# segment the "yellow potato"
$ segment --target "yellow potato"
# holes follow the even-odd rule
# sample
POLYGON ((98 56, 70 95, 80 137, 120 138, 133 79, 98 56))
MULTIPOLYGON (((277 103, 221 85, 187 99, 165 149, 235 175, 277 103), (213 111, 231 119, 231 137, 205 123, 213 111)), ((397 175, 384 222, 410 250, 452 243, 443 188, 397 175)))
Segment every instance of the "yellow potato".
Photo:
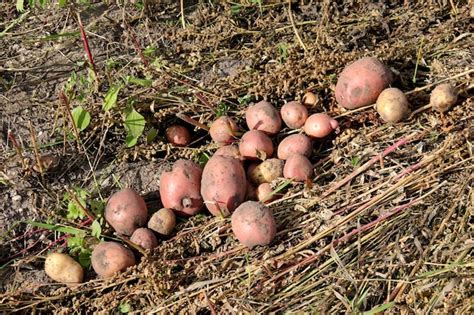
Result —
POLYGON ((63 283, 81 283, 83 280, 84 272, 82 266, 76 261, 68 255, 63 253, 52 253, 47 256, 45 262, 45 266, 44 266, 46 274, 55 281, 63 283))

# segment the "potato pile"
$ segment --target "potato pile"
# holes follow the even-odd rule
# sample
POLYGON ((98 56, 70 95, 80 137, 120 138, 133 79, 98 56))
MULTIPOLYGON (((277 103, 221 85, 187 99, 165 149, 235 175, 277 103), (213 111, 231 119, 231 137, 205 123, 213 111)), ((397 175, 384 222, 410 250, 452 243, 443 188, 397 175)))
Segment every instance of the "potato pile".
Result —
MULTIPOLYGON (((214 216, 231 218, 231 225, 234 236, 240 243, 249 248, 271 244, 276 234, 277 225, 271 209, 265 204, 282 197, 275 188, 282 179, 288 179, 294 182, 307 182, 314 178, 314 167, 310 160, 313 149, 313 142, 326 137, 339 128, 338 122, 326 113, 312 113, 320 102, 316 94, 309 92, 303 97, 302 103, 295 101, 286 102, 279 110, 266 100, 247 107, 245 114, 246 131, 242 131, 235 119, 228 116, 220 116, 210 125, 209 136, 219 147, 203 167, 192 161, 179 159, 166 171, 161 174, 159 194, 164 208, 157 211, 150 217, 145 201, 138 193, 129 188, 118 191, 109 198, 105 211, 105 220, 121 237, 130 237, 130 242, 145 249, 150 250, 158 246, 160 237, 171 236, 176 225, 176 215, 186 217, 196 215, 205 208, 214 216), (281 131, 284 124, 291 133, 281 139, 281 131)), ((396 123, 405 120, 410 115, 410 105, 405 94, 399 89, 388 86, 393 82, 393 75, 389 68, 375 58, 366 57, 349 64, 340 74, 335 90, 336 101, 344 108, 352 110, 373 104, 384 122, 396 123)), ((136 264, 136 257, 132 250, 118 242, 106 241, 96 245, 92 252, 91 263, 94 270, 101 277, 108 278, 136 264)), ((55 281, 66 283, 82 283, 84 273, 82 267, 67 254, 53 253, 46 258, 45 271, 55 281)), ((457 93, 450 84, 441 84, 432 91, 430 102, 431 108, 443 114, 457 102, 457 93)), ((187 146, 192 139, 186 127, 173 125, 166 129, 166 139, 175 146, 187 146)))

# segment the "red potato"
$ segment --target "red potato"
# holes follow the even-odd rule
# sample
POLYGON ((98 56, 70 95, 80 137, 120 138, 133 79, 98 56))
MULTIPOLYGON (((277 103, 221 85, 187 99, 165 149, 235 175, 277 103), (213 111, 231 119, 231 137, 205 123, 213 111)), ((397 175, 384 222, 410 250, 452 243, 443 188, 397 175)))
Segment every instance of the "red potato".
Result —
POLYGON ((232 157, 241 161, 245 160, 244 159, 241 155, 238 146, 234 145, 227 145, 221 147, 215 151, 214 155, 219 155, 232 157))
POLYGON ((380 94, 377 100, 376 105, 376 109, 377 111, 385 122, 390 122, 394 123, 399 122, 403 120, 408 116, 410 112, 409 105, 408 101, 404 93, 400 90, 396 88, 387 88, 380 94))
POLYGON ((188 146, 191 141, 191 137, 189 131, 184 127, 180 125, 172 125, 166 129, 166 137, 168 142, 176 146, 183 147, 188 146))
POLYGON ((158 246, 158 241, 156 237, 152 231, 150 229, 146 228, 140 228, 136 230, 135 230, 130 239, 130 241, 139 246, 145 249, 150 249, 150 250, 158 246))
POLYGON ((389 68, 377 59, 372 57, 364 57, 346 66, 339 76, 335 91, 335 96, 338 103, 342 106, 348 109, 353 109, 368 105, 375 103, 379 95, 392 81, 392 74, 389 68))
POLYGON ((259 201, 264 203, 268 203, 277 199, 281 197, 277 194, 272 194, 273 190, 270 184, 268 183, 262 183, 257 187, 256 191, 257 197, 259 201))
POLYGON ((259 159, 264 159, 271 156, 273 153, 273 144, 271 139, 264 133, 260 131, 256 130, 250 130, 243 135, 241 140, 239 144, 239 149, 241 156, 245 158, 254 160, 259 159))
POLYGON ((248 170, 248 177, 252 183, 258 185, 265 182, 270 182, 278 178, 283 176, 284 161, 276 158, 272 158, 264 161, 256 166, 250 170, 248 170))
POLYGON ((126 188, 113 194, 108 201, 105 210, 105 219, 117 233, 129 236, 138 228, 145 225, 148 217, 148 212, 146 204, 144 200, 140 195, 130 188, 126 188))
POLYGON ((273 240, 276 234, 276 223, 272 211, 268 207, 261 203, 253 201, 248 201, 241 204, 232 215, 231 220, 232 231, 237 239, 244 245, 250 248, 261 244, 262 246, 270 244, 273 240))
POLYGON ((322 113, 317 113, 310 116, 306 121, 304 126, 304 130, 306 134, 312 137, 317 138, 323 138, 327 136, 331 133, 338 128, 338 122, 326 114, 322 113))
POLYGON ((217 216, 221 215, 227 217, 244 201, 247 188, 247 182, 244 169, 240 161, 230 157, 215 155, 206 164, 203 171, 201 185, 201 194, 208 209, 213 215, 217 216))
POLYGON ((311 163, 306 156, 298 154, 294 154, 287 159, 285 163, 283 173, 285 178, 292 179, 296 181, 300 181, 302 182, 308 179, 312 179, 313 175, 313 167, 311 163))
POLYGON ((270 102, 265 101, 261 101, 250 107, 246 110, 245 116, 247 125, 250 130, 259 130, 269 135, 274 135, 278 133, 281 129, 282 120, 278 111, 270 102))
POLYGON ((218 118, 211 124, 209 132, 212 140, 220 145, 224 145, 229 144, 235 141, 238 129, 237 125, 233 119, 227 116, 222 116, 218 118))
POLYGON ((162 173, 160 179, 160 195, 163 206, 166 208, 172 209, 183 215, 190 216, 194 215, 202 209, 203 205, 203 201, 200 194, 201 184, 202 170, 200 166, 193 162, 188 160, 180 159, 174 163, 172 169, 169 171, 162 173))
POLYGON ((136 264, 135 257, 131 251, 120 244, 116 242, 102 242, 96 246, 93 250, 91 257, 91 263, 94 270, 97 274, 103 278, 108 278, 118 273, 123 271, 129 267, 136 264))
MULTIPOLYGON (((455 105, 458 99, 458 96, 455 89, 448 83, 444 83, 439 85, 435 87, 431 93, 430 98, 430 103, 433 109, 433 110, 437 111, 441 113, 445 113, 455 105)), ((474 9, 474 4, 473 7, 474 9)))
POLYGON ((49 253, 46 258, 44 268, 47 275, 55 281, 63 283, 82 283, 84 275, 84 271, 81 265, 71 257, 64 253, 49 253))
POLYGON ((171 235, 176 225, 176 217, 174 211, 166 208, 162 208, 153 214, 148 223, 148 228, 162 235, 167 236, 171 235))
POLYGON ((301 154, 305 156, 310 157, 312 150, 312 140, 307 136, 303 134, 293 134, 283 139, 278 146, 277 155, 279 159, 286 160, 290 156, 294 154, 301 154))
POLYGON ((296 129, 301 128, 304 124, 308 116, 308 111, 306 107, 300 103, 296 101, 291 101, 282 106, 281 111, 281 116, 283 121, 288 127, 292 129, 296 129))

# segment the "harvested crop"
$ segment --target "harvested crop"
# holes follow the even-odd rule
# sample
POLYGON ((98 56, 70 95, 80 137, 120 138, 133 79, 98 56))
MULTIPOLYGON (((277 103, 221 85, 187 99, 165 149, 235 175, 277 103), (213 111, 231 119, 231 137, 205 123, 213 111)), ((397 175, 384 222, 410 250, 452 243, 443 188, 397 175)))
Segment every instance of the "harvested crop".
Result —
POLYGON ((297 181, 305 181, 312 178, 314 173, 313 172, 313 167, 311 163, 306 156, 298 154, 294 154, 287 159, 285 163, 283 173, 285 178, 291 179, 297 181))
POLYGON ((108 278, 123 271, 129 267, 135 265, 135 258, 133 254, 130 250, 126 248, 122 245, 116 242, 103 242, 95 246, 92 253, 91 258, 91 263, 94 270, 98 275, 104 278, 108 278))
POLYGON ((338 122, 326 114, 322 113, 317 113, 310 116, 306 121, 304 126, 304 130, 306 134, 312 137, 317 138, 323 138, 327 136, 331 133, 338 128, 338 122))
POLYGON ((444 83, 439 85, 435 87, 431 93, 430 98, 430 103, 433 109, 433 110, 437 111, 441 113, 445 113, 455 105, 458 99, 457 91, 448 83, 444 83))
POLYGON ((209 131, 210 135, 214 142, 218 143, 220 145, 226 145, 231 143, 236 140, 237 130, 238 132, 238 127, 235 121, 231 118, 227 116, 221 116, 215 120, 211 125, 209 131))
POLYGON ((306 107, 300 103, 296 101, 291 101, 282 106, 281 111, 281 116, 283 121, 289 128, 294 129, 301 128, 304 124, 308 116, 308 111, 306 107))
POLYGON ((71 257, 64 253, 49 253, 46 258, 44 268, 47 275, 55 281, 63 283, 82 283, 84 275, 84 271, 81 265, 71 257))
POLYGON ((283 173, 284 161, 276 158, 268 159, 257 165, 251 170, 248 171, 249 175, 249 178, 251 182, 257 185, 267 182, 267 183, 272 181, 280 177, 283 177, 283 173))
POLYGON ((191 137, 189 132, 188 129, 183 126, 179 125, 172 125, 166 129, 166 137, 168 142, 176 146, 183 147, 188 146, 191 140, 191 137))
POLYGON ((310 157, 312 150, 312 140, 307 136, 303 134, 294 134, 288 136, 282 140, 278 146, 277 151, 277 155, 279 159, 285 160, 289 157, 294 154, 301 154, 310 157))
POLYGON ((115 193, 108 200, 105 210, 105 219, 114 229, 117 233, 129 236, 138 228, 145 225, 148 217, 148 212, 146 204, 144 200, 140 195, 130 188, 126 188, 115 193))
POLYGON ((263 160, 269 157, 273 154, 273 144, 271 139, 264 133, 260 131, 256 130, 250 130, 243 135, 241 140, 239 144, 239 150, 242 157, 249 159, 261 159, 263 160))
POLYGON ((270 102, 265 101, 261 101, 251 106, 246 110, 245 116, 247 125, 250 130, 259 130, 269 135, 274 135, 278 133, 281 129, 282 120, 278 111, 270 102))
POLYGON ((145 249, 150 249, 150 250, 158 246, 158 241, 156 237, 152 231, 150 229, 146 228, 140 228, 136 230, 135 230, 130 239, 130 241, 139 246, 145 249))
POLYGON ((387 88, 380 94, 377 100, 376 105, 376 109, 377 111, 385 122, 390 122, 394 123, 399 122, 403 120, 408 116, 410 112, 409 105, 408 101, 404 93, 400 90, 396 88, 387 88))
POLYGON ((168 236, 172 233, 176 225, 176 216, 173 210, 166 208, 162 208, 153 214, 150 219, 148 223, 148 228, 156 232, 161 235, 168 236))

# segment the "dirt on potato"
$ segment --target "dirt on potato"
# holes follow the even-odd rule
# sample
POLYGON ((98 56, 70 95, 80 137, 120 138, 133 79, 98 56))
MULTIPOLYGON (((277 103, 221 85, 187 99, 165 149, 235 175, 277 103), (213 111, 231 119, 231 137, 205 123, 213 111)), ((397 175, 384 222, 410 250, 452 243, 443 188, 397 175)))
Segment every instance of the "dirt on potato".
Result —
MULTIPOLYGON (((427 1, 295 1, 276 3, 261 1, 210 2, 206 1, 66 1, 62 8, 58 2, 30 1, 7 1, 0 6, 0 237, 0 313, 93 313, 286 313, 309 313, 472 314, 473 271, 472 246, 473 172, 473 100, 472 1, 427 1), (308 113, 324 112, 338 121, 338 131, 314 142, 311 160, 316 178, 302 183, 274 182, 282 197, 267 204, 275 216, 278 231, 270 246, 246 249, 231 235, 230 219, 215 217, 206 212, 190 218, 180 218, 171 236, 161 239, 157 248, 145 254, 135 251, 137 265, 110 279, 99 279, 88 264, 91 250, 100 240, 122 242, 101 217, 103 203, 114 191, 130 186, 144 197, 151 214, 163 207, 159 199, 160 174, 181 157, 203 165, 218 148, 206 131, 214 120, 223 114, 233 118, 245 133, 245 111, 249 105, 267 99, 279 110, 287 101, 300 101, 308 90, 320 101, 308 113), (346 110, 336 103, 334 92, 337 78, 345 66, 363 57, 376 57, 389 67, 395 76, 391 85, 405 92, 413 113, 397 125, 385 124, 371 106, 355 111, 346 110), (51 281, 44 272, 44 259, 50 251, 67 252, 85 267, 84 283, 74 289, 51 281), (459 92, 456 104, 447 113, 437 113, 428 106, 434 86, 448 82, 459 92), (165 130, 176 123, 189 129, 192 141, 185 147, 172 146, 166 139, 165 130)), ((275 145, 292 132, 284 128, 273 140, 275 145)))

